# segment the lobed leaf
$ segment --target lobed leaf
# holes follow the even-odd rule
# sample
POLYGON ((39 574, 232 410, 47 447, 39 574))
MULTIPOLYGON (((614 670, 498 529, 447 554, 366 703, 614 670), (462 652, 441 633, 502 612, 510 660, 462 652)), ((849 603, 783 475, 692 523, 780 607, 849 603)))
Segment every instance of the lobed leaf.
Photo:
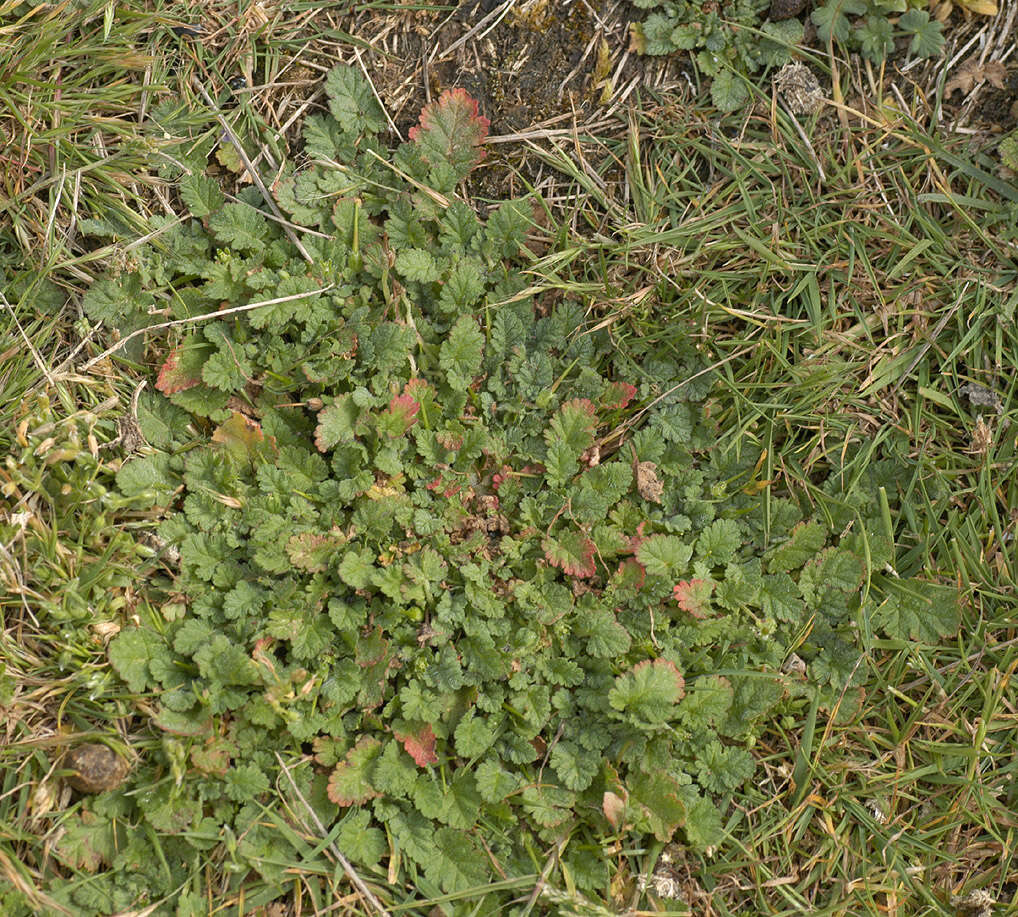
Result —
POLYGON ((481 146, 487 136, 490 122, 479 114, 478 102, 460 88, 444 90, 438 99, 425 106, 421 113, 419 124, 409 130, 409 138, 416 144, 423 159, 431 166, 447 165, 452 168, 459 179, 464 178, 484 156, 481 146))
POLYGON ((344 807, 362 804, 379 795, 378 791, 373 787, 371 780, 374 764, 382 751, 381 741, 369 736, 363 736, 347 754, 344 761, 336 766, 328 781, 328 798, 337 805, 344 807))

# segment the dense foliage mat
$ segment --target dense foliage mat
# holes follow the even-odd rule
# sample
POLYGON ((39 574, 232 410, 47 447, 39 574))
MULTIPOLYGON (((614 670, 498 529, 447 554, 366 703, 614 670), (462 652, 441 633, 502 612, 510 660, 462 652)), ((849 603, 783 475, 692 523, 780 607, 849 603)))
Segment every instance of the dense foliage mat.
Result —
POLYGON ((290 893, 289 866, 323 874, 325 841, 333 842, 364 876, 446 898, 447 912, 504 912, 510 892, 485 887, 554 866, 568 886, 610 900, 610 864, 619 851, 679 839, 698 852, 722 845, 729 802, 755 771, 750 749, 772 712, 797 708, 851 709, 860 654, 875 636, 937 638, 958 626, 954 589, 897 576, 891 524, 900 467, 878 461, 853 474, 853 453, 818 486, 821 513, 794 496, 772 496, 758 447, 720 453, 709 413, 711 374, 694 347, 620 351, 606 328, 588 328, 582 303, 527 284, 538 199, 507 200, 482 218, 456 192, 479 159, 487 125, 465 93, 449 91, 424 111, 410 141, 391 153, 376 137, 386 124, 360 72, 340 66, 327 77, 331 113, 305 123, 307 165, 282 177, 273 190, 290 221, 274 218, 251 188, 230 200, 204 172, 210 150, 183 145, 172 154, 191 219, 154 221, 154 241, 90 290, 85 312, 124 331, 151 325, 153 312, 178 323, 171 339, 149 337, 162 356, 159 377, 138 402, 138 421, 150 447, 126 460, 117 475, 117 505, 166 511, 149 545, 159 562, 143 590, 160 611, 124 627, 108 647, 112 665, 134 696, 135 729, 157 735, 124 785, 87 798, 66 823, 56 855, 98 875, 56 890, 81 913, 109 913, 168 895, 177 913, 206 913, 206 890, 187 887, 199 860, 228 861, 236 888, 259 877, 249 905, 290 893), (329 834, 319 842, 306 829, 318 821, 329 834))

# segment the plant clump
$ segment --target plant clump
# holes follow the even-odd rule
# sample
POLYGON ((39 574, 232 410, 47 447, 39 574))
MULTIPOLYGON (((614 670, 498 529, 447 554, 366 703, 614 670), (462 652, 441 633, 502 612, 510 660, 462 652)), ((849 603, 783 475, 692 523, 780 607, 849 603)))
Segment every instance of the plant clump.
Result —
MULTIPOLYGON (((632 0, 635 7, 650 11, 644 20, 631 25, 632 44, 640 54, 665 55, 680 51, 690 52, 698 73, 711 79, 711 100, 719 110, 727 112, 741 109, 750 99, 749 77, 761 71, 786 65, 804 36, 803 22, 787 14, 792 11, 768 0, 721 0, 705 3, 682 0, 632 0)), ((895 51, 899 38, 909 54, 927 58, 939 54, 944 44, 941 24, 910 0, 831 0, 810 13, 819 38, 825 45, 832 40, 878 64, 895 51)))
MULTIPOLYGON (((456 190, 480 158, 486 125, 467 95, 448 91, 426 110, 410 141, 391 153, 378 139, 385 122, 364 78, 340 66, 327 77, 330 114, 310 117, 303 128, 309 165, 278 180, 274 193, 299 233, 304 254, 249 189, 230 202, 203 172, 203 151, 181 158, 180 192, 192 216, 137 253, 136 271, 102 279, 85 298, 89 316, 136 325, 155 303, 186 330, 161 347, 157 392, 139 399, 139 420, 150 449, 126 461, 116 477, 122 496, 139 508, 164 510, 155 542, 180 556, 146 587, 160 611, 121 631, 108 648, 114 670, 143 703, 159 742, 131 774, 136 794, 118 791, 88 802, 68 836, 138 821, 134 854, 157 835, 180 856, 225 844, 237 883, 253 871, 264 884, 263 901, 288 893, 287 857, 309 853, 266 815, 267 800, 279 793, 299 816, 307 805, 358 870, 433 895, 453 895, 505 878, 538 872, 553 845, 569 883, 609 899, 611 849, 676 838, 701 851, 724 842, 724 810, 755 771, 750 749, 771 712, 820 697, 832 709, 853 683, 862 641, 876 631, 898 638, 951 632, 958 613, 953 590, 890 576, 896 551, 880 520, 895 469, 876 465, 846 491, 835 474, 820 490, 832 499, 828 520, 820 521, 789 495, 771 495, 759 448, 723 455, 703 405, 713 382, 694 347, 646 355, 617 348, 606 329, 587 330, 582 304, 532 288, 526 272, 536 199, 506 200, 481 219, 456 190), (809 663, 809 679, 780 672, 792 651, 809 663)), ((119 877, 72 890, 81 914, 137 907, 139 882, 119 877)), ((493 891, 482 912, 501 913, 509 892, 493 891)))

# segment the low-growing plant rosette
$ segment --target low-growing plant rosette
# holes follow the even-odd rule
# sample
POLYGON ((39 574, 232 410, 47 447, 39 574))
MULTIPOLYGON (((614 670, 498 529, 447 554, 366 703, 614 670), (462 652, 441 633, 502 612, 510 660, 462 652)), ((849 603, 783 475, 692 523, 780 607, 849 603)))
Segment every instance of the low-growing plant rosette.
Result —
MULTIPOLYGON (((724 811, 755 770, 750 748, 773 710, 807 703, 816 691, 832 709, 850 686, 862 646, 858 623, 899 638, 949 633, 957 618, 951 590, 888 575, 895 547, 882 532, 880 493, 893 492, 893 470, 877 468, 846 491, 831 475, 829 521, 812 519, 792 496, 762 495, 757 447, 723 455, 702 405, 713 384, 696 349, 646 354, 619 350, 604 329, 588 332, 582 302, 531 289, 524 275, 535 200, 506 201, 481 220, 458 190, 479 157, 486 126, 466 93, 447 93, 427 110, 410 141, 391 153, 378 142, 385 121, 359 72, 339 67, 329 75, 330 115, 309 118, 304 135, 312 165, 277 182, 276 197, 295 223, 314 230, 302 238, 309 262, 249 191, 230 204, 192 158, 180 186, 193 218, 160 234, 159 247, 137 251, 138 273, 105 278, 85 301, 90 315, 104 319, 161 301, 175 319, 224 313, 186 325, 180 338, 149 341, 161 355, 156 389, 139 400, 139 420, 151 448, 122 465, 117 484, 139 507, 164 509, 156 540, 180 554, 147 588, 162 612, 120 631, 108 655, 162 743, 131 775, 139 794, 119 796, 115 815, 197 851, 232 841, 239 882, 250 869, 284 896, 293 840, 265 820, 262 807, 275 792, 299 809, 279 760, 345 855, 360 869, 438 896, 533 872, 553 845, 576 887, 606 896, 613 850, 677 838, 700 850, 724 843, 724 811), (809 664, 809 679, 780 671, 793 649, 809 664)), ((111 820, 110 805, 97 800, 73 818, 111 820)), ((506 899, 492 892, 487 907, 496 913, 506 899)))

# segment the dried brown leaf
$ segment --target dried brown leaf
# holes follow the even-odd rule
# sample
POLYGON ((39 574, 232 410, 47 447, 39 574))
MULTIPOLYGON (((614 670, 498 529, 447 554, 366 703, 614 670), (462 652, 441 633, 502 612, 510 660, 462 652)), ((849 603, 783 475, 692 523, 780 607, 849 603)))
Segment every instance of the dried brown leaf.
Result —
POLYGON ((619 796, 613 792, 609 791, 605 791, 603 795, 602 811, 605 817, 614 828, 618 829, 622 822, 626 807, 625 801, 619 796))
POLYGON ((956 90, 960 90, 967 95, 978 83, 985 81, 997 89, 1004 89, 1007 74, 1006 67, 998 61, 992 61, 981 63, 974 57, 962 63, 952 79, 948 80, 945 86, 945 94, 949 96, 956 90))
POLYGON ((663 485, 656 475, 656 464, 649 461, 635 463, 634 470, 638 492, 642 498, 648 501, 660 504, 663 493, 663 485))

